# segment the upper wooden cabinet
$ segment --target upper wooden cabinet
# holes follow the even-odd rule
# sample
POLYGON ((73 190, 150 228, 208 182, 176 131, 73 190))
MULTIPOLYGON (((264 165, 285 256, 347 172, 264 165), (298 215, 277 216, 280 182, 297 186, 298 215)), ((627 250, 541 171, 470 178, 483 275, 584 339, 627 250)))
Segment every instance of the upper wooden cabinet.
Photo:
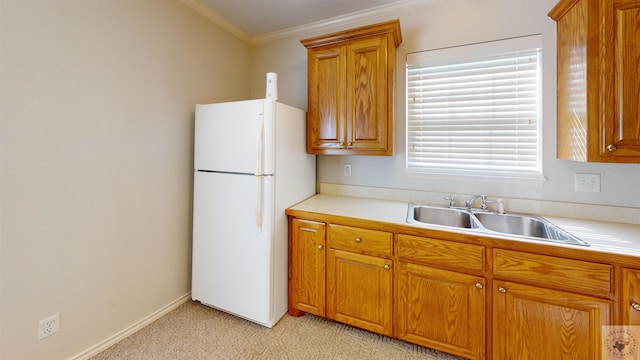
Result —
POLYGON ((640 0, 562 0, 550 11, 549 16, 557 22, 558 98, 558 158, 579 161, 640 163, 640 113, 637 108, 640 101, 640 42, 640 0))
POLYGON ((300 41, 308 50, 308 101, 307 124, 307 152, 315 154, 354 155, 393 155, 394 149, 395 86, 396 48, 402 42, 399 19, 300 41))

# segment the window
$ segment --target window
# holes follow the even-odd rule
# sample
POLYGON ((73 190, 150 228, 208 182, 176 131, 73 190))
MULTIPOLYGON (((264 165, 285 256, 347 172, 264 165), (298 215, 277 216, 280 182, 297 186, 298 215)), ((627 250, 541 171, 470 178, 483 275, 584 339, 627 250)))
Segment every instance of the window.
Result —
POLYGON ((451 174, 462 174, 504 177, 542 178, 541 149, 541 35, 537 35, 407 54, 407 144, 406 167, 409 172, 451 174))

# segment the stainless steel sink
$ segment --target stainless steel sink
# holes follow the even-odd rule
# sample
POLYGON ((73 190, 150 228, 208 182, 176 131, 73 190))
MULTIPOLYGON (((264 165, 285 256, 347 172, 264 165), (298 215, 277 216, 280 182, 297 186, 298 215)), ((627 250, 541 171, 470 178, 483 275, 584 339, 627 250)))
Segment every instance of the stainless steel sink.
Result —
POLYGON ((589 246, 589 244, 565 231, 543 218, 533 215, 507 214, 502 214, 482 212, 473 214, 480 222, 483 227, 491 231, 507 234, 544 239, 551 241, 566 243, 578 245, 589 246))
POLYGON ((469 229, 480 232, 500 234, 576 245, 589 246, 589 244, 567 232, 543 218, 535 215, 521 214, 501 214, 484 211, 471 210, 463 208, 449 208, 421 205, 410 203, 407 215, 407 222, 413 223, 469 229))
POLYGON ((408 219, 409 222, 415 222, 431 224, 445 226, 463 228, 473 228, 478 227, 477 222, 469 212, 463 210, 414 205, 414 206, 410 208, 408 219))
POLYGON ((516 235, 528 236, 546 238, 546 231, 544 222, 532 217, 507 214, 481 213, 476 213, 475 215, 484 227, 492 231, 516 235))

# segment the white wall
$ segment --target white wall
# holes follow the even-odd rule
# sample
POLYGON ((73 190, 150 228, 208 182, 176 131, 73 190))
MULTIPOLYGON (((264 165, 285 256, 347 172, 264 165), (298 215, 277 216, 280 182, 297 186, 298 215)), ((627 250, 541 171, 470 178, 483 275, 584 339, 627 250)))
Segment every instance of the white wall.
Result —
POLYGON ((176 0, 2 0, 0 4, 1 43, 0 170, 1 312, 0 359, 67 359, 102 341, 188 293, 190 284, 193 109, 195 103, 245 99, 250 96, 250 47, 176 0), (37 342, 36 338, 37 321, 59 312, 61 316, 61 332, 37 342))
POLYGON ((278 71, 280 100, 306 109, 306 50, 298 41, 304 38, 395 18, 400 18, 403 40, 397 52, 396 156, 392 157, 340 156, 318 156, 318 182, 460 194, 484 193, 496 197, 547 200, 591 204, 603 204, 630 207, 640 207, 640 191, 636 185, 640 175, 640 164, 585 164, 555 159, 556 149, 556 40, 555 23, 546 14, 556 4, 556 0, 450 0, 432 2, 422 6, 331 28, 324 29, 256 46, 252 91, 253 96, 265 92, 260 81, 265 71, 278 71), (404 66, 407 53, 431 49, 493 40, 537 33, 543 34, 543 150, 544 174, 548 180, 543 184, 525 184, 508 181, 487 181, 465 178, 411 176, 405 173, 405 99, 404 66), (602 189, 600 193, 574 192, 574 172, 601 173, 602 189), (343 177, 343 163, 352 163, 352 177, 343 177))
POLYGON ((299 39, 400 17, 404 41, 398 50, 396 157, 359 157, 319 156, 318 180, 324 182, 440 192, 484 193, 488 195, 639 207, 640 193, 636 185, 640 172, 640 165, 574 163, 555 160, 555 24, 546 15, 557 0, 449 0, 334 27, 314 28, 307 33, 259 45, 252 48, 224 31, 176 0, 0 0, 0 342, 0 359, 66 359, 106 339, 190 291, 190 264, 193 104, 264 97, 265 72, 278 72, 280 101, 306 109, 306 51, 299 39), (404 59, 408 52, 522 35, 542 32, 544 43, 544 163, 547 182, 540 186, 468 180, 409 177, 404 172, 404 59), (573 192, 573 172, 601 173, 603 192, 595 194, 573 192), (36 341, 36 321, 61 312, 61 332, 41 341, 36 341), (352 177, 342 177, 342 163, 353 164, 352 177))

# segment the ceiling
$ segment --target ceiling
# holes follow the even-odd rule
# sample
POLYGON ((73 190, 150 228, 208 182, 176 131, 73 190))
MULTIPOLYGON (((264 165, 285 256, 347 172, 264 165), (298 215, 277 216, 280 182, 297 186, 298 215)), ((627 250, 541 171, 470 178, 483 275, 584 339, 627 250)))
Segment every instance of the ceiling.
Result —
POLYGON ((249 36, 254 37, 297 27, 376 8, 394 3, 406 2, 408 0, 199 0, 202 4, 222 18, 249 36))

